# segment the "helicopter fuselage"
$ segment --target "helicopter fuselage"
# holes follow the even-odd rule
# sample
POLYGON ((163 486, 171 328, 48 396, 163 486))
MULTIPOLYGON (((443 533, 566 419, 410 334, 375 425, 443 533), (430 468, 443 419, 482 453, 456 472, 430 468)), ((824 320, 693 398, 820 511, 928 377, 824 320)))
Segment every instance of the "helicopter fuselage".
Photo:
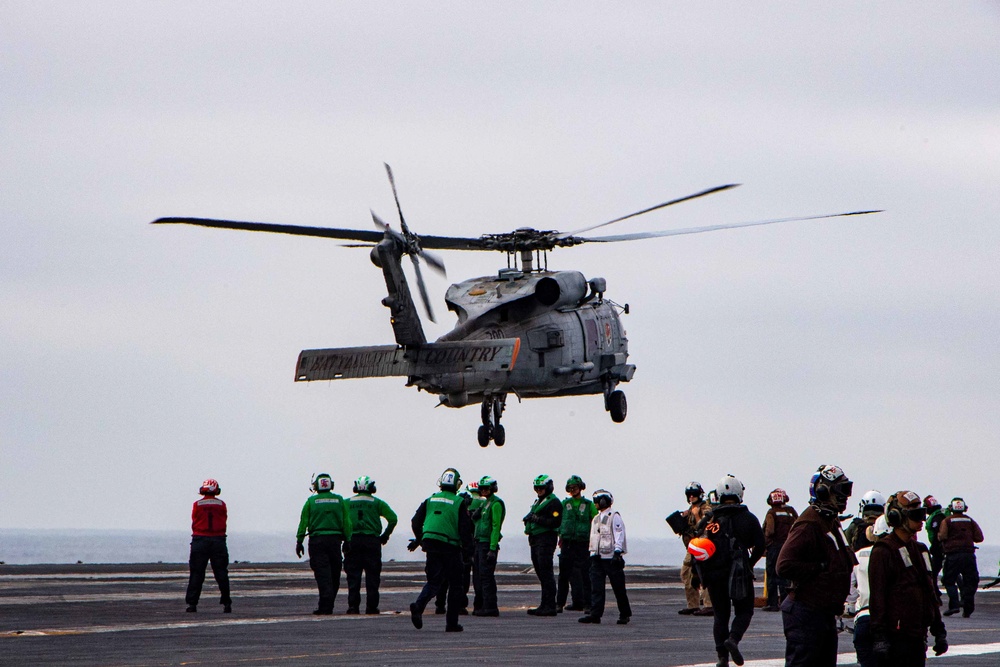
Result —
POLYGON ((409 384, 441 395, 442 404, 454 407, 481 402, 484 396, 513 393, 520 398, 530 398, 609 393, 617 383, 630 380, 636 368, 627 363, 628 341, 615 304, 603 298, 604 279, 588 281, 577 271, 539 271, 528 273, 513 269, 504 269, 496 276, 479 277, 451 285, 446 294, 447 307, 458 316, 458 325, 436 342, 520 339, 519 352, 512 369, 501 372, 479 372, 472 370, 462 372, 409 377, 409 384))

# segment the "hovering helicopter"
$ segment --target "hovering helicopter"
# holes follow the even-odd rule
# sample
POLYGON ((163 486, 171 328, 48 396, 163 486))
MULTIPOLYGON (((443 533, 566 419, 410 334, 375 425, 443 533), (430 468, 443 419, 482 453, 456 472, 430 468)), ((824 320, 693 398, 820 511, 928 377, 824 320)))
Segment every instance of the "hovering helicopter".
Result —
POLYGON ((357 230, 185 217, 162 217, 151 224, 189 224, 207 227, 288 234, 356 241, 346 247, 371 247, 371 261, 382 270, 388 293, 381 303, 389 309, 396 345, 302 350, 296 363, 295 382, 393 376, 407 377, 406 385, 438 395, 440 405, 456 408, 480 403, 482 422, 477 434, 479 446, 505 445, 505 427, 500 423, 509 393, 520 399, 600 394, 614 423, 626 420, 627 400, 618 384, 631 381, 637 366, 628 363, 628 340, 620 316, 630 310, 605 297, 606 281, 601 277, 587 279, 578 271, 549 271, 546 253, 558 247, 636 240, 776 223, 877 213, 868 211, 779 219, 597 237, 583 237, 578 234, 738 186, 734 183, 715 187, 571 232, 525 228, 473 238, 416 235, 405 222, 391 166, 385 164, 399 219, 399 231, 394 230, 372 210, 376 231, 357 230), (410 258, 422 302, 430 320, 435 321, 418 260, 445 276, 444 261, 427 249, 504 252, 508 263, 495 275, 469 279, 449 286, 444 300, 459 320, 453 330, 428 343, 401 264, 404 254, 410 258))

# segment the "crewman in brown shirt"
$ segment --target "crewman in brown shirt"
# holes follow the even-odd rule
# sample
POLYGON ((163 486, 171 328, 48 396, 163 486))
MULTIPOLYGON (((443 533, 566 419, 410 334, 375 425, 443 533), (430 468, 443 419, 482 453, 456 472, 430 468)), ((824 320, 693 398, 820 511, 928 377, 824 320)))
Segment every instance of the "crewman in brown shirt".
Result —
POLYGON ((810 485, 810 505, 794 523, 778 556, 777 575, 791 582, 790 592, 781 606, 786 645, 786 667, 834 667, 837 661, 838 645, 838 630, 836 617, 841 613, 850 588, 851 573, 857 562, 840 525, 839 514, 845 511, 854 485, 839 466, 824 465, 813 475, 810 485))
POLYGON ((798 514, 794 507, 789 505, 789 496, 784 489, 776 488, 768 496, 767 503, 770 507, 765 517, 763 525, 766 553, 766 604, 761 611, 774 612, 780 611, 780 604, 787 595, 787 582, 777 575, 776 566, 779 553, 798 514))
POLYGON ((983 542, 984 538, 981 528, 972 518, 966 515, 967 505, 962 498, 954 498, 949 505, 952 514, 943 520, 938 530, 938 536, 944 555, 944 562, 942 580, 948 594, 949 608, 944 614, 948 616, 956 613, 961 609, 963 617, 969 617, 975 609, 974 599, 979 581, 979 575, 975 549, 975 544, 983 542))
POLYGON ((920 496, 912 491, 899 491, 887 500, 885 518, 893 531, 873 545, 868 565, 870 625, 874 651, 878 658, 880 667, 921 667, 925 664, 928 628, 935 639, 933 651, 940 656, 948 650, 945 627, 942 620, 927 547, 915 539, 926 519, 926 509, 922 506, 920 496))

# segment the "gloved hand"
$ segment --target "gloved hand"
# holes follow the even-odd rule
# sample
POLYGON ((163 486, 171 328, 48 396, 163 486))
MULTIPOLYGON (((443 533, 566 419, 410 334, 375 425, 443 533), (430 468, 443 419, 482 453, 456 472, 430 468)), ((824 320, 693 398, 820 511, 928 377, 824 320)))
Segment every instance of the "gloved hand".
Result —
POLYGON ((939 656, 947 652, 949 646, 944 632, 935 636, 935 641, 932 647, 935 655, 939 656))
POLYGON ((411 552, 415 551, 420 545, 418 540, 414 538, 409 540, 409 542, 407 546, 407 550, 411 552))
POLYGON ((350 554, 351 550, 351 543, 348 541, 344 541, 342 545, 342 551, 345 556, 350 554))
POLYGON ((494 550, 490 550, 486 552, 484 559, 486 565, 490 567, 494 567, 497 563, 498 551, 494 550))
POLYGON ((382 535, 381 534, 380 541, 381 545, 386 545, 389 540, 390 535, 387 533, 382 535))
POLYGON ((301 558, 304 553, 304 549, 302 541, 297 541, 295 549, 296 557, 301 558))
POLYGON ((890 643, 886 640, 878 640, 873 643, 873 652, 878 656, 883 657, 888 656, 890 649, 890 643))
POLYGON ((620 568, 624 568, 624 560, 621 551, 615 551, 612 559, 612 563, 615 567, 620 568))
POLYGON ((523 518, 523 522, 527 524, 532 524, 537 523, 538 517, 533 513, 529 513, 523 518))

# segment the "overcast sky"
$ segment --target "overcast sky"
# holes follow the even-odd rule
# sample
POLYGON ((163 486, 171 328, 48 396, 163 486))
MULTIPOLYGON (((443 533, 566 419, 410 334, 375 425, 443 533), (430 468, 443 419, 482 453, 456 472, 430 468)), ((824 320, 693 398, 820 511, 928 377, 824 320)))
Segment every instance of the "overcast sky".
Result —
MULTIPOLYGON (((964 495, 991 542, 1000 541, 1000 518, 993 510, 1000 397, 1000 226, 1000 8, 992 2, 768 3, 424 3, 84 3, 0 2, 0 528, 185 528, 201 479, 217 477, 231 509, 231 530, 294 530, 312 472, 330 472, 344 494, 359 474, 375 477, 381 494, 406 521, 446 466, 456 466, 467 480, 493 474, 510 509, 505 535, 517 540, 535 474, 582 475, 590 490, 611 489, 633 535, 667 536, 664 516, 683 505, 683 487, 693 479, 709 487, 728 472, 745 481, 749 507, 763 517, 766 493, 780 485, 802 510, 811 473, 822 463, 840 464, 862 491, 910 489, 943 499, 964 495), (196 216, 372 230, 369 208, 394 221, 394 205, 382 163, 392 164, 408 223, 417 233, 471 236, 523 227, 572 230, 726 182, 742 187, 621 223, 597 235, 879 208, 883 214, 554 251, 548 266, 607 278, 608 297, 632 308, 624 320, 637 373, 628 385, 629 419, 614 425, 599 396, 507 402, 505 448, 476 446, 479 408, 435 409, 437 397, 404 388, 402 378, 294 384, 295 359, 301 349, 392 343, 381 274, 362 251, 328 240, 147 224, 161 215, 196 216)), ((506 262, 500 254, 443 252, 451 282, 493 273, 506 262)), ((450 280, 428 278, 439 322, 424 326, 433 339, 454 325, 442 298, 450 280)))

